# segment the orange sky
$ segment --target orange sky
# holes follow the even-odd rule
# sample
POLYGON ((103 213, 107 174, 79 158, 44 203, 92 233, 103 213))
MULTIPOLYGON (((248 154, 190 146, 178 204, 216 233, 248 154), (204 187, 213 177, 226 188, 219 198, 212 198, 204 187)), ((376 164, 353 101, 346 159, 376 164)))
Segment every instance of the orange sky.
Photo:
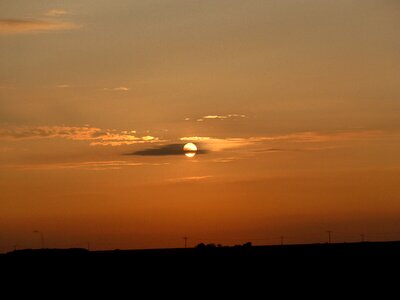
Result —
POLYGON ((328 230, 333 230, 333 241, 358 241, 362 233, 370 240, 400 239, 400 100, 400 43, 400 7, 396 1, 355 0, 323 1, 316 0, 294 1, 223 0, 183 1, 175 0, 119 1, 39 1, 18 0, 0 2, 0 252, 15 248, 40 247, 40 239, 32 230, 43 231, 47 247, 85 247, 89 241, 92 249, 183 247, 182 236, 189 236, 189 245, 205 242, 233 244, 251 241, 255 244, 277 244, 283 234, 287 243, 326 242, 328 230), (200 152, 193 158, 186 158, 178 149, 187 142, 195 142, 200 152))

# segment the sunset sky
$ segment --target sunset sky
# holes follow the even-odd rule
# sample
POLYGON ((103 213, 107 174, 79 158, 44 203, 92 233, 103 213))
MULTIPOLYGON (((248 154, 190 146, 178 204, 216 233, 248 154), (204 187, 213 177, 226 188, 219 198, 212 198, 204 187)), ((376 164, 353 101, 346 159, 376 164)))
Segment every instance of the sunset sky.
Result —
POLYGON ((359 241, 361 233, 369 240, 400 240, 400 1, 394 0, 96 0, 0 0, 0 253, 15 248, 37 248, 41 246, 37 230, 44 234, 46 247, 85 247, 89 242, 92 249, 182 247, 185 235, 191 247, 201 242, 231 245, 251 241, 255 244, 278 244, 282 235, 287 243, 327 242, 327 229, 333 232, 333 242, 359 241), (199 147, 195 158, 186 157, 180 149, 190 141, 199 147))

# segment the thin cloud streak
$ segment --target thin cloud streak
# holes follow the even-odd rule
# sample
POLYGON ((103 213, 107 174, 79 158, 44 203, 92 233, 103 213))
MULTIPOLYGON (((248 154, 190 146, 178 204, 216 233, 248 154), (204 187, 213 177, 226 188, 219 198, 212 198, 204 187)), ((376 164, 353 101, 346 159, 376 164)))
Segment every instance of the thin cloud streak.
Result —
POLYGON ((384 131, 374 130, 366 130, 364 131, 345 131, 323 132, 303 132, 280 135, 265 136, 244 138, 217 138, 196 136, 188 137, 181 137, 180 140, 187 142, 201 142, 205 147, 205 149, 212 151, 219 151, 236 148, 240 148, 248 146, 267 142, 272 143, 276 142, 297 143, 323 143, 338 142, 354 140, 359 140, 377 138, 385 135, 384 131))
POLYGON ((206 180, 211 178, 214 177, 210 175, 206 175, 204 176, 193 176, 187 177, 175 178, 169 179, 166 181, 173 183, 178 183, 193 182, 206 180))
POLYGON ((24 170, 31 169, 36 169, 46 170, 79 169, 95 171, 110 170, 116 170, 128 167, 147 166, 161 166, 170 164, 168 163, 148 163, 127 161, 115 160, 108 161, 95 161, 73 162, 47 163, 45 164, 32 164, 10 165, 3 166, 5 167, 24 170))
POLYGON ((129 131, 120 131, 107 129, 105 130, 99 128, 86 126, 82 127, 58 126, 37 126, 35 127, 23 126, 21 127, 17 127, 5 129, 0 129, 0 140, 5 140, 14 141, 36 139, 41 139, 60 138, 78 141, 89 141, 91 146, 116 146, 137 144, 144 143, 149 143, 159 141, 158 137, 149 136, 149 135, 140 137, 136 136, 136 131, 133 130, 129 131))
POLYGON ((196 120, 198 122, 202 122, 205 120, 224 120, 232 118, 246 118, 247 116, 243 114, 230 114, 226 115, 206 115, 201 117, 196 120))
POLYGON ((80 28, 81 26, 72 22, 53 20, 26 19, 25 19, 4 19, 0 21, 0 35, 6 35, 29 34, 35 34, 47 32, 74 30, 80 28))
POLYGON ((123 86, 119 86, 121 87, 109 88, 105 88, 102 90, 107 91, 129 91, 130 89, 130 88, 123 86))
POLYGON ((52 17, 56 17, 65 15, 69 14, 68 12, 63 9, 52 9, 48 11, 45 14, 45 16, 52 17))
POLYGON ((170 164, 168 163, 149 163, 135 162, 119 160, 110 160, 106 161, 95 161, 73 162, 50 163, 42 164, 36 164, 14 165, 5 165, 4 167, 9 168, 27 170, 33 169, 34 170, 56 170, 77 169, 94 171, 113 170, 119 170, 126 167, 151 166, 162 166, 170 164))
POLYGON ((240 114, 230 114, 226 115, 208 115, 201 117, 204 119, 225 119, 237 117, 244 118, 246 117, 246 115, 240 114))

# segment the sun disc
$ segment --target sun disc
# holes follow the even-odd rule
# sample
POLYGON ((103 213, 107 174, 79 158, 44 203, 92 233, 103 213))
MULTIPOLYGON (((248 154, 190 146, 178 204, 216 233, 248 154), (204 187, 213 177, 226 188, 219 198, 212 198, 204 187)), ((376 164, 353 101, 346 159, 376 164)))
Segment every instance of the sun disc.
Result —
POLYGON ((191 158, 195 156, 197 151, 197 146, 194 144, 192 143, 188 143, 184 145, 183 150, 185 154, 185 156, 191 158))

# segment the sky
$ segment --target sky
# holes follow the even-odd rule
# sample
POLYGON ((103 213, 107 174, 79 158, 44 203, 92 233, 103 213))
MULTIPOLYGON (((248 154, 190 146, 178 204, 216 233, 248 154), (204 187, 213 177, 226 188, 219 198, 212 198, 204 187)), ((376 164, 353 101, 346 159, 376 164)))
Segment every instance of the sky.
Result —
POLYGON ((363 234, 367 240, 400 240, 400 4, 395 0, 211 0, 67 0, 0 0, 0 253, 19 248, 41 248, 38 230, 44 235, 46 247, 90 247, 94 249, 115 249, 183 247, 185 235, 191 247, 201 242, 232 245, 250 241, 254 244, 279 244, 283 235, 285 243, 306 243, 327 242, 327 230, 332 231, 332 241, 359 241, 363 234), (181 148, 191 141, 199 149, 193 158, 186 157, 181 148))

